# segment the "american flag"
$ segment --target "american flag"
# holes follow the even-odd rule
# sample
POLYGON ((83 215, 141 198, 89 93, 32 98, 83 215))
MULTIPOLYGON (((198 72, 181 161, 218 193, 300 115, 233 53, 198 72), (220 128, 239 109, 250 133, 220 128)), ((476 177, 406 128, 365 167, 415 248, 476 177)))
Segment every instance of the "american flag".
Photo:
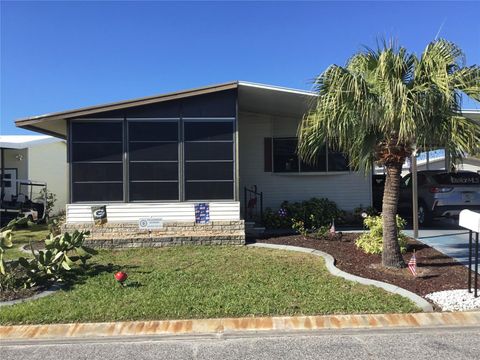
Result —
POLYGON ((417 276, 417 273, 416 268, 417 264, 415 252, 414 252, 411 258, 408 263, 408 267, 410 271, 411 271, 414 276, 417 276))
POLYGON ((329 230, 330 234, 335 234, 336 230, 335 231, 335 226, 334 219, 332 219, 332 224, 329 230))

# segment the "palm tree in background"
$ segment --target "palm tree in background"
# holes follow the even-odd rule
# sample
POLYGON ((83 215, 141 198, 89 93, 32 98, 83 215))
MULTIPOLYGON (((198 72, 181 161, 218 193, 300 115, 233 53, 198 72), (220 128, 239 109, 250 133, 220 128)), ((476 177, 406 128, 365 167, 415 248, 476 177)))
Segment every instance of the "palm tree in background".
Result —
POLYGON ((305 114, 298 130, 299 141, 298 154, 306 163, 314 163, 327 141, 330 148, 343 152, 348 156, 351 168, 364 171, 368 176, 376 163, 385 167, 386 175, 383 199, 383 241, 382 264, 387 267, 401 268, 405 266, 399 247, 396 220, 402 165, 416 148, 425 151, 443 147, 453 160, 460 159, 480 144, 480 126, 462 115, 461 109, 462 97, 467 96, 480 102, 480 65, 466 66, 464 53, 457 45, 443 39, 430 42, 420 57, 396 45, 393 41, 380 43, 376 50, 368 48, 349 59, 345 67, 333 65, 314 80, 315 89, 318 94, 311 111, 305 114))

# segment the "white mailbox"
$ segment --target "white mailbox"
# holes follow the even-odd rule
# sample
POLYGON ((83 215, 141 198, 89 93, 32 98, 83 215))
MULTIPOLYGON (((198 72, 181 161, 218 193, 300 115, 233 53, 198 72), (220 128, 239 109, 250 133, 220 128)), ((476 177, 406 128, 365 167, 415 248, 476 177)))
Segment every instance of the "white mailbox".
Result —
POLYGON ((459 226, 465 228, 474 232, 480 233, 480 213, 468 210, 462 210, 459 215, 459 226))

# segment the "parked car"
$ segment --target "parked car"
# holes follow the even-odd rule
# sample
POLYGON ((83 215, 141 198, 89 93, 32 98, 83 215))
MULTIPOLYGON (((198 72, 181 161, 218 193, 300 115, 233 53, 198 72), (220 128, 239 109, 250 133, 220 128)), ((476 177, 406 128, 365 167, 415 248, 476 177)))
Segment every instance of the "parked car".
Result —
MULTIPOLYGON (((417 172, 418 194, 418 216, 420 225, 428 225, 435 217, 445 217, 458 216, 459 212, 464 209, 468 209, 474 211, 480 211, 480 174, 469 171, 447 172, 443 170, 428 170, 417 172)), ((411 216, 412 210, 412 178, 410 173, 402 178, 398 213, 411 216)))

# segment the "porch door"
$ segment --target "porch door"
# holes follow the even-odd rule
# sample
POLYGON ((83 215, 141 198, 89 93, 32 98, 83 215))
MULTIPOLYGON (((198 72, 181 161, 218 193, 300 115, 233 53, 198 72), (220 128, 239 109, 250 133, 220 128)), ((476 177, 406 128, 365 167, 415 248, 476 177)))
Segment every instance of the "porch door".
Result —
POLYGON ((1 174, 1 169, 0 171, 0 175, 4 182, 4 187, 5 195, 4 200, 7 201, 11 201, 12 197, 12 196, 16 195, 17 189, 17 182, 16 184, 17 176, 17 169, 13 168, 11 169, 5 169, 5 173, 2 177, 1 174))

